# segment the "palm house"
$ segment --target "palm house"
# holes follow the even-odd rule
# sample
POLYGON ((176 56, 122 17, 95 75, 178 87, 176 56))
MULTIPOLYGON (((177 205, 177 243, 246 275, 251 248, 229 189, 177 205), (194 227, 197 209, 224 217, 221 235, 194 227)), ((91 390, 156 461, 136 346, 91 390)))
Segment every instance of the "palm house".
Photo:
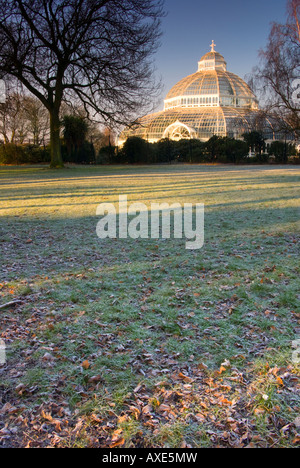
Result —
POLYGON ((123 145, 127 138, 133 136, 138 136, 152 143, 165 138, 175 140, 195 138, 206 141, 214 135, 239 138, 245 133, 256 129, 257 125, 263 125, 263 129, 266 139, 271 140, 277 139, 274 122, 268 119, 261 122, 258 100, 250 88, 243 79, 227 70, 227 64, 223 56, 215 50, 215 44, 213 40, 211 47, 211 51, 202 57, 198 64, 198 71, 182 79, 169 91, 164 102, 164 110, 141 118, 136 126, 122 132, 119 137, 119 145, 123 145))

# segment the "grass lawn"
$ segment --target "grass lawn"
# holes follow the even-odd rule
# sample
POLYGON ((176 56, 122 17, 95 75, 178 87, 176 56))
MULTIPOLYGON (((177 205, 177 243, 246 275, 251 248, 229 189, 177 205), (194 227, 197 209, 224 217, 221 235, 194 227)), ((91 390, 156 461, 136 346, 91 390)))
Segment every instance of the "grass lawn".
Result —
POLYGON ((0 337, 6 344, 6 364, 0 367, 0 447, 283 447, 300 447, 299 370, 292 343, 300 338, 299 227, 300 167, 260 166, 188 166, 115 167, 72 167, 56 171, 43 167, 0 167, 0 245, 1 249, 0 306, 16 300, 20 302, 0 310, 0 337), (205 203, 205 244, 201 250, 187 251, 184 240, 100 240, 96 235, 96 207, 101 202, 118 202, 118 195, 128 194, 128 201, 205 203))

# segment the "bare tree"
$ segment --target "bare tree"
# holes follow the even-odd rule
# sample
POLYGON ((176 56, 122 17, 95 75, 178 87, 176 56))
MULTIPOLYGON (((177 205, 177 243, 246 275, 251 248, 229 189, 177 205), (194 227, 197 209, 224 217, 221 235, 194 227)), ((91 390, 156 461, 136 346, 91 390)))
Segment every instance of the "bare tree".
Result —
POLYGON ((45 145, 46 141, 49 137, 49 116, 47 110, 39 100, 33 96, 24 96, 23 102, 24 110, 25 117, 27 121, 27 127, 30 137, 32 137, 33 144, 38 146, 45 145))
POLYGON ((163 14, 163 0, 2 0, 0 4, 0 71, 22 83, 48 110, 50 119, 51 159, 52 168, 62 166, 60 142, 60 110, 63 100, 76 100, 82 104, 89 117, 101 116, 102 120, 109 125, 130 122, 135 114, 152 100, 152 96, 156 89, 153 79, 153 68, 152 57, 159 44, 160 30, 160 19, 163 14))
POLYGON ((24 106, 24 98, 23 94, 19 91, 9 91, 7 94, 5 103, 2 103, 0 107, 0 132, 2 135, 5 143, 15 143, 23 144, 28 135, 28 123, 26 113, 24 106))
POLYGON ((298 81, 300 77, 300 0, 288 0, 287 5, 287 18, 285 24, 273 23, 266 48, 260 51, 261 65, 254 70, 254 83, 263 94, 265 103, 266 110, 277 116, 279 121, 283 122, 282 129, 284 130, 285 125, 296 133, 300 134, 300 100, 294 98, 297 93, 296 87, 300 85, 298 81))

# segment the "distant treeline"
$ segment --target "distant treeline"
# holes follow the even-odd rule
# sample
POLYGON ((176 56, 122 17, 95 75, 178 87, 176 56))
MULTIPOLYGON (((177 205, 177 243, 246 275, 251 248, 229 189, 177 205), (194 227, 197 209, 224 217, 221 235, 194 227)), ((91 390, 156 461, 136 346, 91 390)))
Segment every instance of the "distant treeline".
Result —
POLYGON ((286 163, 292 160, 298 161, 299 159, 295 146, 287 142, 275 141, 268 146, 260 133, 256 132, 252 132, 243 135, 243 140, 238 140, 231 138, 214 136, 206 142, 202 142, 196 139, 173 141, 169 139, 164 139, 154 143, 150 143, 138 137, 129 137, 121 149, 111 146, 100 149, 97 159, 97 164, 157 164, 177 162, 180 163, 226 163, 237 164, 244 163, 265 164, 270 162, 281 163, 286 163))
MULTIPOLYGON (((64 136, 61 142, 64 162, 69 163, 90 165, 95 164, 111 165, 116 164, 164 164, 177 162, 182 163, 222 163, 241 164, 245 163, 264 164, 271 162, 281 164, 291 162, 300 163, 299 156, 294 145, 287 142, 275 141, 267 146, 261 134, 257 132, 245 133, 242 140, 237 140, 232 138, 214 136, 206 142, 202 142, 196 139, 173 141, 169 139, 164 139, 154 143, 150 143, 138 137, 130 137, 121 149, 111 144, 101 147, 97 152, 93 143, 85 139, 85 129, 76 133, 70 130, 68 135, 67 124, 64 136)), ((0 164, 34 164, 50 162, 50 148, 46 146, 28 145, 30 144, 17 145, 12 143, 0 144, 0 164)))

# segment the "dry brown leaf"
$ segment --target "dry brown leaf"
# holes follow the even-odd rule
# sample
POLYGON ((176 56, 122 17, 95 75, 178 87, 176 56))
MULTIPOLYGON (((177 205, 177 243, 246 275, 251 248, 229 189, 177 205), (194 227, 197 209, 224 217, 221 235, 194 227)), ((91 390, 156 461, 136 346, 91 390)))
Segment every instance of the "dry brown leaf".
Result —
POLYGON ((282 379, 278 376, 277 377, 277 382, 280 386, 284 386, 284 383, 282 379))
POLYGON ((125 439, 122 437, 118 439, 111 443, 109 447, 111 448, 120 447, 118 446, 123 446, 125 443, 125 439))
POLYGON ((96 376, 91 376, 93 377, 89 378, 88 382, 91 383, 98 383, 102 380, 102 376, 100 375, 94 375, 96 376))
POLYGON ((199 369, 202 370, 207 370, 208 368, 208 366, 202 363, 201 362, 198 366, 199 369))
POLYGON ((140 414, 140 410, 136 407, 132 406, 130 406, 130 410, 134 415, 136 419, 137 421, 138 419, 140 414))
POLYGON ((158 411, 161 412, 167 412, 171 411, 171 407, 167 405, 163 404, 162 404, 158 407, 158 411))
POLYGON ((219 371, 216 373, 221 374, 227 370, 224 366, 221 366, 219 371))
POLYGON ((43 409, 41 412, 41 416, 46 420, 50 422, 54 421, 53 420, 53 419, 50 413, 43 412, 45 411, 43 409))
POLYGON ((196 418, 198 422, 202 422, 206 420, 205 416, 203 414, 199 413, 198 412, 195 416, 195 418, 196 418))
POLYGON ((187 382, 194 382, 192 381, 194 380, 180 372, 178 375, 178 377, 182 380, 186 381, 187 382))

